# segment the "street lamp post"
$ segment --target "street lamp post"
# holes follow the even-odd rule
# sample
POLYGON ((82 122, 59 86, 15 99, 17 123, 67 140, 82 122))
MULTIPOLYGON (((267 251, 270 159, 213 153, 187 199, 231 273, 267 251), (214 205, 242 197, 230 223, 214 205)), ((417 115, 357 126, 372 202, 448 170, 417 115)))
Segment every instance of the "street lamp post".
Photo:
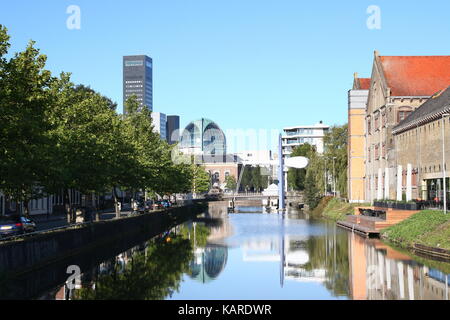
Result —
POLYGON ((443 171, 443 176, 444 196, 444 214, 447 214, 447 197, 446 178, 446 170, 445 151, 445 118, 449 117, 450 115, 450 114, 446 114, 448 113, 442 115, 442 140, 443 160, 443 167, 442 165, 443 171))
POLYGON ((335 161, 337 158, 338 157, 333 157, 333 189, 334 197, 336 197, 336 182, 335 167, 335 161))
POLYGON ((327 196, 328 190, 328 181, 327 166, 326 159, 324 156, 324 168, 325 166, 324 175, 324 196, 327 196))

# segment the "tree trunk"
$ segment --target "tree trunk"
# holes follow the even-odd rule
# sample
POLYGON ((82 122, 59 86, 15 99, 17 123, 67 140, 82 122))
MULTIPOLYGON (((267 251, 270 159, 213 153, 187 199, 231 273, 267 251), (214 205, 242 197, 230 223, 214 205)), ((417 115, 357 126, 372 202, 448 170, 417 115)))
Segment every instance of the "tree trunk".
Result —
POLYGON ((67 222, 70 224, 73 222, 72 211, 69 194, 69 190, 66 188, 64 188, 63 193, 63 198, 64 206, 66 213, 67 218, 67 222))
POLYGON ((29 217, 29 200, 25 200, 24 202, 23 200, 23 216, 28 217, 29 217))
MULTIPOLYGON (((93 205, 95 218, 95 221, 100 221, 100 218, 98 208, 98 198, 96 194, 94 192, 93 194, 93 205)), ((91 213, 91 221, 93 221, 94 219, 93 215, 91 213)))
POLYGON ((113 189, 113 193, 115 208, 116 218, 120 218, 121 215, 119 205, 117 193, 116 187, 114 185, 113 189))

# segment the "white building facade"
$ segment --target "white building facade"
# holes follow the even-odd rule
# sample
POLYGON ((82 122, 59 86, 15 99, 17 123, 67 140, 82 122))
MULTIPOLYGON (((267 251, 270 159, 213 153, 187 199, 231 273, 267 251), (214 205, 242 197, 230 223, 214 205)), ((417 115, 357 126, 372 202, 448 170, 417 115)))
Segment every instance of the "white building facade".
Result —
POLYGON ((167 126, 167 118, 166 114, 158 112, 152 112, 151 114, 153 126, 154 126, 154 131, 160 134, 161 139, 163 140, 167 140, 167 134, 166 130, 167 126))
POLYGON ((295 148, 299 146, 307 143, 311 145, 315 146, 318 153, 323 154, 324 152, 324 140, 325 134, 329 131, 330 127, 321 122, 312 126, 302 126, 288 127, 283 129, 282 143, 283 145, 283 157, 289 157, 295 148))
POLYGON ((270 150, 249 150, 245 151, 242 151, 235 154, 238 158, 240 163, 241 163, 245 166, 259 166, 263 168, 262 174, 270 177, 272 183, 274 180, 278 180, 278 155, 270 150))

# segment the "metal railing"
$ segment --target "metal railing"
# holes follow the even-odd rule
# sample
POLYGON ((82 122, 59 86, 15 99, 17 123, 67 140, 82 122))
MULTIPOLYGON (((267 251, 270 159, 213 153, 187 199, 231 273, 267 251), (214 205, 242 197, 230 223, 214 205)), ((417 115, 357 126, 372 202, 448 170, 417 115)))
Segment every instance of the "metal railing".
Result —
POLYGON ((2 238, 0 238, 0 243, 4 243, 6 242, 18 240, 22 240, 28 238, 39 235, 53 232, 65 229, 70 229, 90 224, 96 221, 88 221, 90 222, 78 223, 72 224, 59 227, 52 228, 33 232, 29 233, 26 233, 8 237, 2 238))
MULTIPOLYGON (((135 213, 132 211, 128 211, 126 212, 122 212, 120 218, 109 219, 97 220, 99 221, 94 220, 80 223, 74 223, 58 227, 41 230, 33 232, 16 235, 8 237, 0 238, 0 245, 7 242, 19 240, 23 240, 27 238, 57 231, 62 230, 76 229, 76 228, 89 225, 97 222, 106 221, 116 221, 122 219, 124 219, 141 215, 141 213, 135 213)), ((164 209, 154 209, 143 213, 146 214, 154 213, 164 211, 168 208, 164 209)), ((182 205, 173 205, 169 208, 175 208, 182 207, 182 205)), ((110 211, 105 213, 111 213, 110 211)))

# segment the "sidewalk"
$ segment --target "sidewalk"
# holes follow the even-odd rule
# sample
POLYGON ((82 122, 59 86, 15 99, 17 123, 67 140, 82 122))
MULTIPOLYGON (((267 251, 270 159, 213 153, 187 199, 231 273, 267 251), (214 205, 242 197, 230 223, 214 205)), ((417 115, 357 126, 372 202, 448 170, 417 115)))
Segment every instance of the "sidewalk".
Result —
POLYGON ((37 223, 48 222, 50 222, 64 220, 66 219, 66 215, 50 215, 42 214, 40 215, 33 215, 32 214, 31 219, 37 223))
MULTIPOLYGON (((66 214, 57 214, 59 215, 51 214, 49 215, 45 214, 41 214, 39 215, 33 215, 32 214, 31 219, 37 223, 55 222, 56 221, 66 220, 67 218, 66 214)), ((99 210, 98 212, 101 218, 101 220, 103 220, 103 216, 112 215, 115 217, 115 213, 114 209, 107 209, 105 210, 99 210)), ((121 212, 121 216, 126 215, 127 215, 131 212, 122 210, 121 212)), ((105 219, 106 220, 109 218, 105 219)))

